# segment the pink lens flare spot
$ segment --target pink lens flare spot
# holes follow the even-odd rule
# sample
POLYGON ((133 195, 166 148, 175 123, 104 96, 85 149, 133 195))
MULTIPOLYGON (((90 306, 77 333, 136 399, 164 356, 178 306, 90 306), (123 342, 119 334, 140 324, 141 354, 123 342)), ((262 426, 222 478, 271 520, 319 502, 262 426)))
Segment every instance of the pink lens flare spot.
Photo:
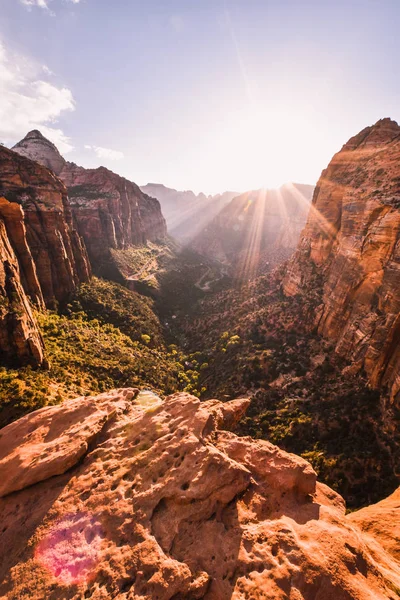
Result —
POLYGON ((101 525, 96 518, 87 513, 76 513, 65 516, 55 524, 38 544, 35 551, 35 559, 63 584, 67 585, 87 582, 93 574, 98 561, 104 535, 101 525))

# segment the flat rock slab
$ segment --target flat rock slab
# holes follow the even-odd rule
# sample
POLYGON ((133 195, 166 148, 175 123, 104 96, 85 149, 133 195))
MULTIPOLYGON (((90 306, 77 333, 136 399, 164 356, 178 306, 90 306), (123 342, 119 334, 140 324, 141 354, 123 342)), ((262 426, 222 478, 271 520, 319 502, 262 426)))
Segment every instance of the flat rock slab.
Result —
MULTIPOLYGON (((65 402, 60 406, 49 406, 31 413, 0 430, 0 497, 60 474, 64 473, 79 461, 87 451, 90 443, 103 428, 105 424, 115 413, 118 407, 121 408, 121 398, 119 404, 113 402, 113 396, 108 394, 105 398, 79 398, 65 402)), ((130 398, 127 392, 124 398, 130 398)))

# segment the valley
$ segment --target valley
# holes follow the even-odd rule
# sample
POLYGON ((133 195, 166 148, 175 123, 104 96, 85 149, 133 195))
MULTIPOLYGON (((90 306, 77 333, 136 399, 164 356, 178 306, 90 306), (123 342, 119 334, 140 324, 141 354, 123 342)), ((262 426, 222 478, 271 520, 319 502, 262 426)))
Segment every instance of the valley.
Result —
MULTIPOLYGON (((300 526, 307 522, 309 512, 320 506, 329 527, 338 526, 344 541, 351 538, 342 495, 350 512, 395 494, 400 466, 399 340, 398 335, 400 218, 398 198, 400 126, 385 118, 353 138, 333 158, 310 198, 314 188, 291 183, 275 192, 253 192, 231 199, 186 243, 169 236, 159 202, 132 183, 106 169, 86 169, 65 161, 54 145, 34 130, 11 150, 0 148, 0 346, 3 357, 0 373, 0 426, 26 440, 23 425, 46 414, 50 424, 67 410, 87 412, 88 430, 97 432, 82 452, 95 467, 93 495, 118 471, 118 479, 97 498, 101 504, 117 490, 121 523, 127 523, 133 493, 125 481, 137 481, 139 514, 148 501, 152 517, 143 516, 143 532, 134 534, 135 543, 149 543, 149 530, 157 533, 152 551, 163 574, 165 551, 178 562, 191 564, 194 509, 205 537, 217 535, 220 510, 230 544, 240 522, 254 550, 256 543, 246 528, 252 518, 268 530, 286 510, 300 526), (173 436, 186 435, 185 448, 206 462, 168 476, 172 464, 160 468, 164 451, 179 453, 173 436), (96 462, 96 443, 101 452, 120 452, 124 468, 96 462), (273 464, 277 454, 284 475, 264 474, 258 463, 273 464), (209 466, 215 458, 224 487, 220 490, 209 466), (180 522, 172 543, 165 523, 180 522), (152 483, 146 479, 146 465, 154 469, 152 483), (158 479, 170 495, 161 495, 158 479), (266 491, 272 480, 274 499, 266 491), (183 509, 188 517, 181 522, 179 515, 183 509), (241 511, 254 511, 248 519, 241 511), (197 477, 193 486, 185 480, 197 477)), ((203 598, 209 588, 212 598, 229 598, 237 579, 252 594, 246 565, 232 557, 236 575, 213 563, 204 556, 205 574, 194 577, 175 571, 178 598, 203 598)), ((33 488, 12 489, 21 498, 19 518, 27 519, 28 489, 54 493, 46 473, 33 481, 33 488)), ((89 511, 85 463, 73 462, 80 489, 79 510, 89 511)), ((65 505, 71 503, 69 466, 53 472, 65 505)), ((21 592, 12 568, 4 588, 11 598, 27 598, 33 591, 21 592)), ((126 585, 154 599, 157 587, 126 576, 126 585)), ((378 578, 374 583, 381 597, 395 598, 391 582, 378 578)), ((135 547, 130 534, 122 534, 109 525, 113 543, 135 547)), ((112 569, 104 579, 109 594, 121 588, 112 569)), ((35 580, 28 558, 20 566, 30 582, 35 580)), ((340 589, 365 589, 359 583, 340 582, 340 589)), ((6 494, 4 513, 13 522, 12 509, 6 494)), ((341 541, 335 549, 338 562, 345 560, 341 541)), ((59 507, 53 519, 70 519, 59 507)), ((317 565, 324 583, 327 566, 317 565)), ((78 440, 86 435, 77 422, 78 440)), ((32 447, 35 464, 43 461, 32 447)), ((48 594, 46 574, 41 593, 48 594)))

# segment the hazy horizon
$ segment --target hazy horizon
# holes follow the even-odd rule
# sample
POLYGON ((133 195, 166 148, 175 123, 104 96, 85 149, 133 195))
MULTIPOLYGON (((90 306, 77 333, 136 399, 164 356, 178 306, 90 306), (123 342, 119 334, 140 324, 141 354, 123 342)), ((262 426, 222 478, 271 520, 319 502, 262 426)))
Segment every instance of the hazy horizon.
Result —
POLYGON ((181 0, 134 2, 95 0, 3 0, 0 21, 0 140, 11 146, 35 127, 54 142, 67 159, 87 167, 105 166, 139 184, 158 183, 174 189, 215 194, 230 190, 242 192, 263 187, 274 188, 288 182, 314 185, 334 153, 356 132, 386 116, 399 121, 400 85, 394 75, 400 42, 396 32, 400 8, 396 2, 293 2, 250 1, 245 5, 239 0, 207 1, 195 6, 181 0))

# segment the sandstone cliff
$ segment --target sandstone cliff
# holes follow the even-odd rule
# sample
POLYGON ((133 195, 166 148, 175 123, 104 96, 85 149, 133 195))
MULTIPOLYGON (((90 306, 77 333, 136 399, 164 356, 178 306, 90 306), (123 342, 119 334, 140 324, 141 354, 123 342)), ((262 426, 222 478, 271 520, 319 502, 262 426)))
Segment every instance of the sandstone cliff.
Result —
POLYGON ((52 172, 36 163, 1 146, 0 151, 0 216, 4 222, 8 237, 20 265, 22 284, 27 294, 40 306, 45 300, 47 305, 65 299, 75 288, 79 282, 86 281, 90 275, 90 268, 84 245, 74 225, 65 187, 62 183, 52 172))
POLYGON ((34 366, 39 366, 43 363, 44 357, 43 342, 34 319, 29 302, 21 283, 19 265, 13 249, 10 243, 4 221, 0 217, 0 360, 2 364, 28 364, 34 366))
POLYGON ((289 257, 296 248, 302 230, 306 222, 314 186, 295 184, 287 184, 276 190, 258 190, 245 193, 233 199, 199 234, 192 243, 192 247, 202 254, 221 261, 232 268, 234 277, 250 279, 269 270, 289 257))
POLYGON ((321 301, 316 320, 319 333, 335 342, 337 352, 352 361, 352 372, 364 369, 373 387, 388 389, 392 400, 399 399, 400 383, 400 127, 389 119, 383 119, 352 138, 333 158, 328 167, 322 174, 314 194, 311 211, 296 253, 289 263, 283 289, 287 295, 302 294, 306 297, 310 290, 321 286, 321 301))
POLYGON ((395 600, 400 584, 400 565, 395 556, 345 517, 343 499, 317 480, 309 463, 264 441, 236 437, 231 431, 249 403, 246 399, 223 403, 213 400, 203 403, 188 394, 173 395, 164 402, 149 393, 126 388, 91 398, 81 398, 31 413, 0 431, 0 483, 1 547, 7 549, 0 567, 0 595, 8 600, 103 598, 158 600, 202 598, 212 600, 256 598, 272 600, 310 600, 321 597, 325 600, 395 600))
POLYGON ((162 215, 159 202, 143 193, 135 184, 103 167, 96 169, 85 169, 67 161, 61 156, 56 147, 37 131, 32 131, 12 149, 15 151, 51 168, 67 187, 72 212, 79 232, 85 242, 94 270, 98 271, 109 257, 109 250, 113 248, 123 249, 132 244, 140 244, 166 237, 165 221, 162 215))

